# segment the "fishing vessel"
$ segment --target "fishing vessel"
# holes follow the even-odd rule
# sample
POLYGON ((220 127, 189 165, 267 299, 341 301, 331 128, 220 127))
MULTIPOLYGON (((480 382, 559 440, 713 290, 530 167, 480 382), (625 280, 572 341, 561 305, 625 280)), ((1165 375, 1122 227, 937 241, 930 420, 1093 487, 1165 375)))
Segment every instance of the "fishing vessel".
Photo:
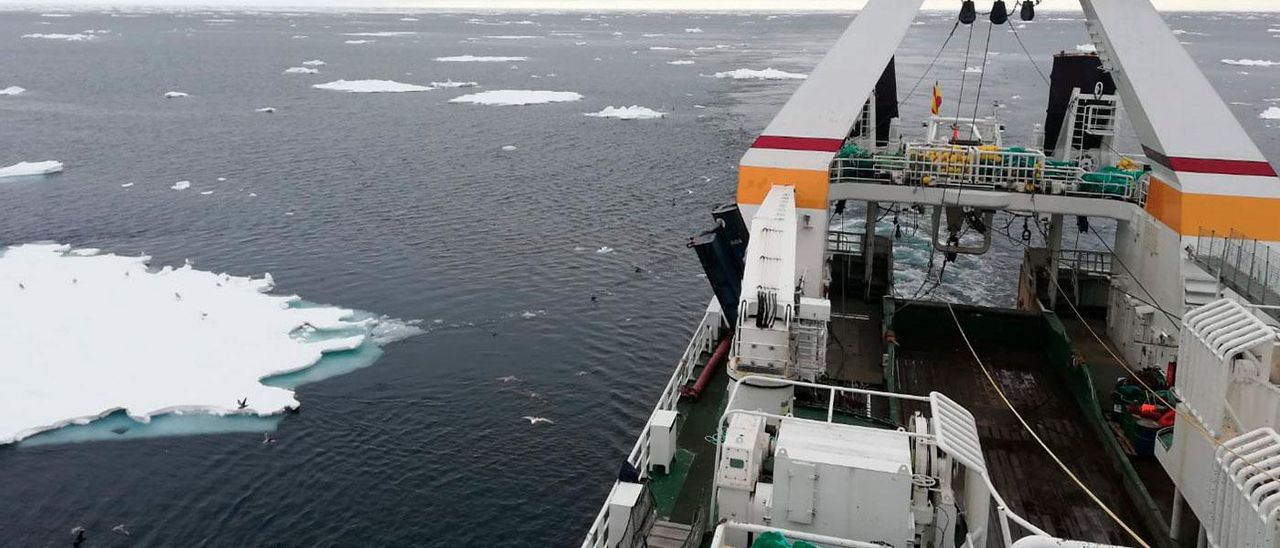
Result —
MULTIPOLYGON (((1148 0, 1080 0, 1093 51, 1056 54, 1047 75, 1046 115, 1030 143, 1006 143, 1000 110, 943 115, 936 86, 932 113, 917 127, 902 121, 894 57, 923 0, 870 0, 740 160, 736 203, 712 209, 712 228, 690 239, 715 294, 582 542, 582 547, 845 547, 1280 546, 1280 353, 1275 353, 1280 300, 1280 179, 1148 0), (963 306, 932 296, 948 279, 947 265, 986 259, 994 237, 1008 238, 1023 248, 1014 308, 963 306), (929 236, 929 273, 918 287, 895 286, 895 239, 908 216, 929 236), (1117 130, 1130 124, 1141 149, 1120 153, 1117 130), (1100 235, 1091 224, 1114 224, 1114 237, 1100 235)), ((1035 18, 1035 4, 996 2, 982 14, 967 0, 939 54, 961 33, 1018 32, 1014 22, 1035 18)), ((981 97, 981 75, 967 82, 981 97)))

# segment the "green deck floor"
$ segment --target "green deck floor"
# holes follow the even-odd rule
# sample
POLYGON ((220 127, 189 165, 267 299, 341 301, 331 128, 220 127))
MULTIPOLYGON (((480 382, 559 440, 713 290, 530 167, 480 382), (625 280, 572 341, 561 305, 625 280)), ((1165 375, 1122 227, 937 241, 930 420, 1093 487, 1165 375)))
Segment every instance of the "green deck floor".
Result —
POLYGON ((682 449, 678 449, 674 457, 670 472, 665 474, 655 474, 650 477, 649 485, 657 510, 657 514, 660 519, 669 520, 673 509, 680 494, 695 456, 692 452, 682 449))

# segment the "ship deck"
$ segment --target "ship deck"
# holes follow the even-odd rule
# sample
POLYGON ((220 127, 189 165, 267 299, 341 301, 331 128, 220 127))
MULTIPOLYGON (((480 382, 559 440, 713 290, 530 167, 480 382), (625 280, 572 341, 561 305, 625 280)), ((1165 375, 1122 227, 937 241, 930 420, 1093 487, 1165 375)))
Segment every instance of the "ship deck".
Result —
MULTIPOLYGON (((1099 508, 1054 463, 1023 428, 1000 399, 972 359, 945 306, 917 304, 894 315, 898 343, 896 363, 902 392, 922 395, 940 390, 974 413, 994 485, 1016 513, 1055 536, 1111 544, 1131 545, 1132 539, 1099 508)), ((1117 472, 1102 443, 1089 426, 1052 364, 1044 334, 1046 320, 1037 314, 957 307, 957 312, 977 352, 1012 403, 1048 445, 1086 485, 1127 523, 1135 527, 1143 523, 1122 487, 1124 478, 1117 472)), ((1149 538, 1149 533, 1139 528, 1139 534, 1149 538)))

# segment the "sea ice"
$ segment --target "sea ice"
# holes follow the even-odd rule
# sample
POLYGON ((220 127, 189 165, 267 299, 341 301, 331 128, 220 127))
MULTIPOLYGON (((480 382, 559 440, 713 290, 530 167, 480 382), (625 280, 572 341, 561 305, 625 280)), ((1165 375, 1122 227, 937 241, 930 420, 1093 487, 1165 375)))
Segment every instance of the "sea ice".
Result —
POLYGON ((615 250, 614 249, 608 246, 601 246, 596 252, 596 253, 601 254, 606 254, 611 253, 615 250))
POLYGON ((6 88, 0 89, 0 96, 9 96, 18 95, 26 91, 24 88, 17 86, 11 86, 6 88))
POLYGON ((322 66, 326 65, 326 62, 321 60, 309 60, 301 63, 301 65, 309 67, 322 66))
POLYGON ((182 98, 189 97, 188 93, 176 91, 169 91, 164 94, 164 97, 169 99, 176 98, 182 98))
POLYGON ((968 73, 982 73, 984 69, 980 66, 975 66, 966 68, 961 72, 968 73))
POLYGON ((455 82, 450 79, 442 82, 431 82, 431 86, 437 88, 454 88, 475 87, 479 84, 475 82, 455 82))
POLYGON ((1280 65, 1280 61, 1253 59, 1222 59, 1221 63, 1229 65, 1240 66, 1252 66, 1267 67, 1280 65))
POLYGON ((691 65, 696 63, 692 60, 683 59, 679 59, 681 60, 676 60, 668 61, 667 64, 672 65, 691 65))
POLYGON ((652 46, 647 49, 655 51, 673 51, 677 49, 677 48, 666 46, 652 46))
POLYGON ((147 257, 129 257, 71 249, 66 245, 42 244, 0 248, 0 299, 7 313, 0 315, 0 339, 5 349, 5 367, 0 368, 0 400, 5 402, 5 413, 0 414, 0 444, 13 443, 43 431, 94 421, 122 410, 135 421, 146 423, 153 417, 190 413, 267 416, 300 406, 291 389, 262 385, 263 377, 307 370, 327 353, 353 350, 378 342, 371 339, 377 319, 358 320, 355 311, 329 306, 308 306, 295 296, 270 295, 274 283, 269 274, 257 279, 197 270, 191 267, 151 269, 147 257))
POLYGON ((70 14, 58 13, 42 13, 39 17, 50 18, 68 18, 73 16, 70 14))
POLYGON ((179 190, 179 191, 188 189, 191 185, 190 181, 186 180, 182 180, 184 181, 179 181, 174 183, 171 187, 174 190, 179 190))
POLYGON ((273 113, 277 110, 273 107, 261 107, 263 108, 259 108, 255 109, 255 112, 264 113, 273 113))
POLYGON ((433 87, 409 84, 388 80, 355 80, 351 81, 343 80, 313 85, 312 87, 318 89, 356 93, 392 93, 430 91, 433 87))
POLYGON ((82 33, 71 34, 55 33, 31 33, 20 36, 24 38, 56 40, 71 41, 89 41, 97 38, 95 35, 82 33))
POLYGON ((525 61, 529 58, 521 56, 483 56, 463 55, 461 56, 438 57, 434 60, 442 62, 508 62, 525 61))
POLYGON ((0 178, 45 175, 63 171, 63 164, 58 161, 38 161, 36 162, 20 162, 16 164, 0 168, 0 178))
POLYGON ((215 192, 211 190, 207 191, 203 191, 198 194, 202 195, 211 195, 215 192))
POLYGON ((1074 47, 1077 52, 1090 53, 1096 53, 1097 49, 1095 45, 1090 43, 1084 44, 1079 44, 1074 47))
POLYGON ((517 147, 513 145, 505 145, 501 147, 501 150, 506 151, 513 151, 517 150, 517 147))
POLYGON ((577 101, 583 98, 581 94, 574 92, 535 90, 495 90, 460 96, 450 99, 450 103, 469 103, 483 105, 526 105, 558 102, 577 101))
POLYGON ((744 69, 739 69, 731 71, 714 73, 714 77, 719 78, 746 79, 779 80, 786 79, 804 79, 808 76, 804 74, 791 73, 771 68, 767 68, 762 70, 744 69))
POLYGON ((522 35, 489 35, 484 37, 487 39, 512 40, 516 40, 533 39, 542 38, 542 36, 522 35))
POLYGON ((364 44, 375 43, 375 40, 365 40, 348 40, 343 42, 346 44, 351 44, 355 45, 364 44))
POLYGON ((283 71, 286 74, 317 74, 320 72, 317 69, 308 67, 291 67, 283 71))
POLYGON ((123 188, 129 188, 135 185, 134 184, 133 182, 128 182, 130 183, 124 183, 120 185, 123 188))
POLYGON ((403 17, 398 20, 404 22, 416 22, 420 20, 418 18, 410 17, 403 17))
POLYGON ((1259 117, 1265 119, 1280 120, 1280 107, 1273 106, 1266 109, 1266 110, 1259 114, 1259 117))
POLYGON ((618 107, 608 106, 599 112, 593 113, 586 113, 585 116, 607 118, 614 118, 626 120, 651 119, 664 117, 665 113, 636 105, 626 107, 618 107))
POLYGON ((391 37, 417 35, 417 32, 413 31, 382 31, 380 32, 363 32, 343 33, 344 36, 371 37, 391 37))
POLYGON ((700 28, 687 28, 683 30, 687 33, 703 33, 703 30, 700 28))

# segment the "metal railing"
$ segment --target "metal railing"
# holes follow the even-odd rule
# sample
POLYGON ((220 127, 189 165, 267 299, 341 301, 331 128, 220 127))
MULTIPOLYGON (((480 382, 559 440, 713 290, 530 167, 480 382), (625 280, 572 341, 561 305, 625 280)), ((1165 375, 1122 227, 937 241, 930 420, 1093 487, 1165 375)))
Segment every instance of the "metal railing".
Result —
POLYGON ((832 253, 848 254, 855 256, 860 256, 863 252, 863 244, 865 235, 861 232, 857 232, 829 230, 827 238, 827 252, 832 253))
POLYGON ((972 189, 1056 195, 1125 201, 1141 204, 1146 195, 1146 179, 1113 172, 1105 175, 1105 180, 1085 180, 1088 172, 1078 167, 1049 164, 1044 154, 1038 151, 985 150, 980 147, 948 145, 908 144, 903 155, 877 154, 867 158, 845 157, 834 159, 830 171, 830 183, 873 183, 972 189))
MULTIPOLYGON (((1270 246, 1233 229, 1225 234, 1201 228, 1192 253, 1192 259, 1220 281, 1252 302, 1260 305, 1280 304, 1280 254, 1270 246)), ((1265 309, 1271 315, 1280 320, 1280 310, 1265 309)))
POLYGON ((1108 252, 1104 252, 1082 249, 1065 249, 1058 252, 1058 262, 1059 268, 1071 269, 1078 273, 1110 275, 1112 271, 1112 255, 1108 252))
MULTIPOLYGON (((675 409, 680 397, 680 388, 689 381, 702 353, 711 351, 724 319, 718 309, 708 309, 692 336, 673 373, 665 387, 650 417, 659 411, 675 409)), ((607 528, 609 502, 619 483, 615 480, 614 484, 587 532, 581 548, 604 548, 611 545, 602 543, 608 535, 602 534, 607 528)), ((648 477, 649 445, 649 429, 647 421, 627 458, 627 462, 638 470, 642 479, 648 477)))

